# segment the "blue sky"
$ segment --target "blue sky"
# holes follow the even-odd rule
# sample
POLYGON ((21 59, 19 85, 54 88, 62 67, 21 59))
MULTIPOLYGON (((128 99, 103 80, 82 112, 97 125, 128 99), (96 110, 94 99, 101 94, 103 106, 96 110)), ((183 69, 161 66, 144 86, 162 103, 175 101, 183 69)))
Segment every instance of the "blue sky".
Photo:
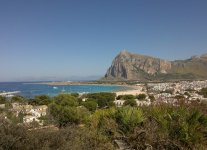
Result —
POLYGON ((72 0, 0 0, 0 81, 39 80, 68 80, 72 78, 92 78, 95 76, 103 76, 110 65, 113 59, 121 50, 126 49, 131 52, 158 57, 169 60, 180 59, 186 59, 193 55, 199 55, 207 52, 207 0, 72 0))

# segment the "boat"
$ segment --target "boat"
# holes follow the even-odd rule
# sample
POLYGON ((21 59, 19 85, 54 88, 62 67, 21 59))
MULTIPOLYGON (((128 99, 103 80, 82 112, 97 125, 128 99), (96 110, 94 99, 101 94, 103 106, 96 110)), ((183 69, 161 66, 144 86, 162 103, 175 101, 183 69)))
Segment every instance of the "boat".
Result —
POLYGON ((61 92, 65 92, 64 86, 62 90, 61 91, 61 92))
POLYGON ((59 88, 55 86, 52 88, 55 89, 55 90, 59 88))

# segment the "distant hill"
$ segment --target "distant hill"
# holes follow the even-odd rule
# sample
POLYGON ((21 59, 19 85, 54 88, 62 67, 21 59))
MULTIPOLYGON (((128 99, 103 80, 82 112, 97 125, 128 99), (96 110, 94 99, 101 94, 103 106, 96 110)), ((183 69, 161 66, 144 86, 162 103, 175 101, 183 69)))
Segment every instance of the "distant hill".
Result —
POLYGON ((184 80, 203 79, 207 79, 207 54, 206 54, 199 56, 194 56, 189 59, 185 60, 181 60, 169 61, 154 57, 136 54, 131 54, 130 52, 126 51, 122 51, 116 56, 104 77, 103 80, 138 80, 142 81, 169 80, 184 80))

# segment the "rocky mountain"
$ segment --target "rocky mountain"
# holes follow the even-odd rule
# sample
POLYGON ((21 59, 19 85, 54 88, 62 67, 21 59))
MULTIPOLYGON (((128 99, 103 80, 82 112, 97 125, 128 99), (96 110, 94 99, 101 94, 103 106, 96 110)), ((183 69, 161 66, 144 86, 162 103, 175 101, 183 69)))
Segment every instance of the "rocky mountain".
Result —
POLYGON ((199 56, 194 56, 189 59, 185 60, 168 61, 163 59, 155 58, 150 56, 146 56, 137 54, 132 54, 126 51, 123 51, 117 55, 113 61, 112 64, 105 75, 104 79, 111 80, 138 80, 142 81, 151 80, 167 80, 188 79, 207 79, 207 54, 206 54, 199 56))

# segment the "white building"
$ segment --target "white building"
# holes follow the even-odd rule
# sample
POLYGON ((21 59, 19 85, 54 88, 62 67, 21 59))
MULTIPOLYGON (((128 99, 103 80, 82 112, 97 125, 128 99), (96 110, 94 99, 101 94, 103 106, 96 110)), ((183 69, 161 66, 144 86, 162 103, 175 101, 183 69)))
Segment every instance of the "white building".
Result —
POLYGON ((117 107, 122 107, 125 101, 126 100, 115 100, 114 102, 117 107))
POLYGON ((26 123, 30 123, 34 121, 39 122, 40 122, 37 118, 37 117, 30 115, 26 115, 25 117, 24 115, 23 122, 26 123))
POLYGON ((149 106, 151 103, 149 99, 143 100, 141 101, 136 99, 137 106, 143 106, 144 105, 149 106))

